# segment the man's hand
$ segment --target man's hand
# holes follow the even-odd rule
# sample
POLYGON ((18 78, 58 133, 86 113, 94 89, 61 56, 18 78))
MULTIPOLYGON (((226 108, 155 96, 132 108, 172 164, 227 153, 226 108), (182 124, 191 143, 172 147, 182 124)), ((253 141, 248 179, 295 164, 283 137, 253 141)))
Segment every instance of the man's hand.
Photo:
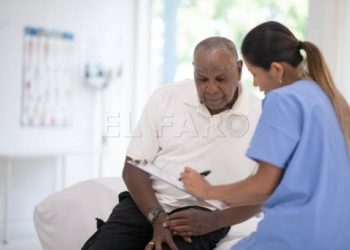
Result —
POLYGON ((192 209, 183 210, 172 214, 168 216, 168 221, 163 223, 163 227, 169 228, 176 235, 186 237, 203 235, 213 231, 217 229, 216 218, 216 214, 210 211, 206 211, 190 208, 192 209))
POLYGON ((173 236, 172 232, 169 228, 165 228, 161 225, 167 220, 167 216, 169 216, 164 212, 160 212, 156 220, 152 223, 153 229, 153 237, 151 241, 146 245, 145 250, 154 250, 152 249, 158 250, 162 250, 162 244, 165 243, 169 246, 171 250, 178 250, 173 240, 173 236))

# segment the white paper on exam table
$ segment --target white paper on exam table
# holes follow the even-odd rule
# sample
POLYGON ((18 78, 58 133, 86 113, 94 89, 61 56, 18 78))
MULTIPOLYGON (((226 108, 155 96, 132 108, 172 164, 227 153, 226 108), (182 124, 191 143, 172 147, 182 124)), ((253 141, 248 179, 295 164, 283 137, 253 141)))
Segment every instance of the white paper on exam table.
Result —
POLYGON ((127 162, 136 167, 144 171, 169 184, 182 191, 187 193, 204 202, 220 210, 228 208, 228 206, 224 203, 218 200, 205 200, 197 197, 186 190, 185 189, 182 182, 176 177, 151 164, 150 163, 142 164, 144 163, 139 163, 132 161, 127 161, 127 162))

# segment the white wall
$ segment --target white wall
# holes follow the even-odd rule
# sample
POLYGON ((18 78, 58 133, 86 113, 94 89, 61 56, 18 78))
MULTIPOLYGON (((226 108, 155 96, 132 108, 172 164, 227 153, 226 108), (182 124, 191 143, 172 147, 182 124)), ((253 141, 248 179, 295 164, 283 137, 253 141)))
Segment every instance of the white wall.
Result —
POLYGON ((349 48, 350 40, 350 1, 346 1, 344 11, 345 13, 343 35, 344 36, 343 43, 343 47, 342 45, 343 50, 342 52, 343 64, 341 64, 342 70, 342 72, 340 72, 340 76, 342 80, 342 84, 341 88, 342 92, 345 96, 346 97, 349 104, 350 104, 350 87, 349 83, 350 77, 350 46, 349 48))
MULTIPOLYGON (((91 178, 93 172, 92 157, 80 155, 94 151, 95 122, 94 109, 96 93, 85 87, 83 83, 84 53, 84 47, 89 39, 93 38, 108 39, 112 37, 121 38, 123 55, 124 68, 122 81, 118 83, 120 88, 113 88, 118 90, 123 89, 122 95, 115 93, 119 107, 129 107, 132 100, 132 74, 134 39, 134 1, 111 0, 0 0, 0 154, 18 154, 34 155, 70 152, 80 154, 67 157, 66 172, 67 181, 66 185, 70 185, 84 179, 91 178), (76 44, 76 80, 73 92, 72 113, 72 124, 66 128, 39 128, 21 127, 20 122, 22 76, 23 42, 23 34, 25 26, 65 31, 73 33, 76 44)), ((34 159, 28 160, 15 160, 13 166, 11 216, 10 221, 31 220, 33 208, 36 203, 55 190, 57 184, 55 180, 56 167, 55 159, 34 159)), ((4 168, 4 161, 0 161, 0 223, 3 216, 4 168)), ((115 49, 120 51, 109 44, 111 50, 115 49)))
POLYGON ((350 35, 349 37, 350 25, 350 0, 309 0, 310 3, 309 8, 309 16, 307 38, 310 41, 314 43, 319 47, 323 54, 337 86, 350 103, 350 88, 348 83, 349 79, 349 70, 350 65, 349 52, 350 35))

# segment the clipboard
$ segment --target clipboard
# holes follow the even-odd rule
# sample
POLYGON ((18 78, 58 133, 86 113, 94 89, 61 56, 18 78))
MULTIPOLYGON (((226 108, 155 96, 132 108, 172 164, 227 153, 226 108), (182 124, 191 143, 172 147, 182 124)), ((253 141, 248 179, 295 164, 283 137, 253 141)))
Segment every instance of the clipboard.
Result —
POLYGON ((228 206, 224 203, 218 200, 206 200, 198 197, 189 192, 184 188, 183 184, 180 180, 179 182, 179 177, 176 177, 151 164, 144 160, 136 160, 130 161, 126 161, 133 166, 138 168, 157 178, 182 191, 188 194, 189 194, 197 199, 202 201, 211 206, 220 210, 222 210, 228 208, 228 206))

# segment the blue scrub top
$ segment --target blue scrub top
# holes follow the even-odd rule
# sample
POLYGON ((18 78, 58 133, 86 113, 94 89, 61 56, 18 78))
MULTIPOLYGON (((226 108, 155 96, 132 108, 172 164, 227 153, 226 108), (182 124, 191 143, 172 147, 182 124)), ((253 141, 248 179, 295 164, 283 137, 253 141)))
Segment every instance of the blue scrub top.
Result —
POLYGON ((247 153, 247 156, 256 161, 265 161, 285 170, 283 178, 271 196, 263 205, 264 219, 259 223, 257 231, 247 238, 242 240, 231 249, 238 250, 350 250, 350 162, 346 144, 340 125, 332 105, 326 95, 315 82, 302 80, 281 88, 275 89, 267 94, 263 103, 263 112, 247 153))

